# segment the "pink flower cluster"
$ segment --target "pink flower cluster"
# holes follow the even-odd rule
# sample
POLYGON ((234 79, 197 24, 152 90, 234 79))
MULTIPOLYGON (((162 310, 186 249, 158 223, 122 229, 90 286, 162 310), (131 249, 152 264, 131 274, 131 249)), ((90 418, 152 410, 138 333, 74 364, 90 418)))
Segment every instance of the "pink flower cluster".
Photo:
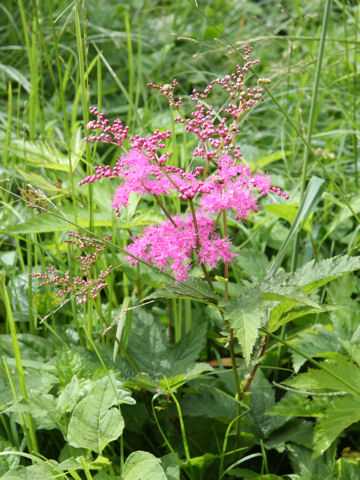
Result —
MULTIPOLYGON (((200 212, 196 217, 198 235, 196 235, 196 229, 194 225, 194 220, 191 214, 184 216, 177 216, 173 217, 174 223, 169 220, 163 222, 146 228, 141 237, 132 239, 133 243, 127 247, 127 251, 133 255, 155 265, 163 270, 171 270, 174 276, 178 281, 185 280, 191 267, 191 261, 192 252, 196 251, 200 263, 206 263, 211 267, 215 267, 220 259, 227 263, 235 256, 230 251, 231 242, 226 239, 221 239, 219 235, 215 232, 216 224, 200 212), (198 240, 201 246, 200 251, 197 246, 198 240)), ((131 264, 136 264, 137 260, 132 257, 127 257, 131 264)))
POLYGON ((245 73, 258 62, 249 60, 251 49, 244 46, 244 66, 238 66, 233 74, 212 81, 201 94, 195 89, 189 98, 196 106, 188 118, 180 112, 184 99, 176 99, 173 93, 178 81, 163 86, 149 85, 168 98, 170 104, 180 115, 176 120, 183 124, 186 131, 194 133, 199 138, 199 143, 192 154, 207 161, 205 167, 199 166, 192 170, 186 170, 167 164, 171 154, 165 151, 167 141, 171 135, 171 131, 156 131, 150 136, 142 137, 138 135, 128 138, 129 127, 123 125, 119 119, 112 123, 94 108, 90 111, 98 118, 88 124, 88 129, 102 130, 102 134, 84 138, 88 141, 112 143, 124 147, 124 140, 128 142, 130 149, 124 153, 114 166, 96 166, 94 174, 83 179, 79 185, 106 178, 118 178, 120 182, 115 191, 112 206, 120 216, 120 208, 127 205, 130 194, 134 192, 139 195, 153 194, 167 218, 165 222, 146 228, 141 237, 134 238, 126 250, 135 257, 128 257, 132 264, 137 262, 136 257, 164 269, 172 271, 175 278, 180 281, 186 278, 192 266, 192 256, 195 251, 199 263, 215 267, 220 259, 227 264, 234 255, 230 251, 231 242, 226 238, 222 238, 215 232, 221 211, 235 211, 235 219, 244 219, 252 212, 258 212, 257 196, 271 193, 288 198, 287 194, 272 185, 269 177, 258 173, 252 174, 249 167, 236 162, 242 156, 235 144, 235 137, 238 132, 238 119, 251 107, 262 100, 262 88, 245 88, 245 73), (172 216, 160 199, 159 195, 168 195, 173 191, 181 200, 191 202, 191 214, 172 216), (230 103, 218 113, 207 99, 215 85, 219 85, 229 95, 230 103), (232 122, 229 126, 227 115, 232 122), (192 201, 196 201, 196 211, 192 201))

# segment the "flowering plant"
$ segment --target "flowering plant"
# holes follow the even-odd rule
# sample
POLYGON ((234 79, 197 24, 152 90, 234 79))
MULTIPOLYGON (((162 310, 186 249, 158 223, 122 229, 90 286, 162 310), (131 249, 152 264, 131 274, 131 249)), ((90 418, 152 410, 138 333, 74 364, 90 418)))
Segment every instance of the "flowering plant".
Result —
POLYGON ((216 266, 221 259, 225 265, 224 278, 228 278, 228 265, 234 255, 231 249, 232 244, 227 232, 226 217, 227 212, 234 212, 235 220, 244 219, 258 210, 258 197, 273 193, 288 198, 279 188, 272 185, 269 177, 259 173, 251 173, 250 168, 240 163, 241 154, 234 140, 239 132, 239 118, 252 107, 262 100, 263 88, 259 85, 255 88, 245 88, 246 73, 259 61, 250 61, 251 47, 244 46, 244 66, 237 65, 234 73, 211 81, 201 93, 195 89, 190 96, 193 107, 190 115, 183 114, 183 97, 176 98, 174 92, 177 81, 161 86, 150 83, 149 86, 158 91, 168 99, 170 106, 177 111, 176 121, 183 125, 185 129, 198 137, 198 143, 193 152, 192 164, 202 163, 192 168, 184 169, 171 164, 171 153, 165 149, 172 132, 168 130, 161 132, 157 130, 150 136, 142 137, 138 135, 129 136, 129 128, 118 118, 112 123, 94 107, 89 110, 97 118, 88 123, 87 129, 97 133, 84 139, 88 142, 97 142, 114 144, 122 148, 123 154, 112 169, 109 165, 95 167, 95 173, 82 180, 79 185, 107 178, 118 178, 120 182, 115 191, 112 206, 119 216, 122 208, 127 205, 131 193, 153 196, 166 217, 163 222, 146 228, 141 236, 132 238, 132 242, 127 248, 130 263, 135 264, 141 259, 162 270, 170 271, 177 282, 187 279, 195 258, 201 266, 210 287, 211 283, 207 268, 216 266), (228 101, 217 112, 208 98, 217 84, 227 93, 228 101), (162 196, 175 194, 183 203, 180 208, 183 213, 174 215, 162 200, 162 196), (221 238, 219 224, 223 222, 223 235, 221 238))

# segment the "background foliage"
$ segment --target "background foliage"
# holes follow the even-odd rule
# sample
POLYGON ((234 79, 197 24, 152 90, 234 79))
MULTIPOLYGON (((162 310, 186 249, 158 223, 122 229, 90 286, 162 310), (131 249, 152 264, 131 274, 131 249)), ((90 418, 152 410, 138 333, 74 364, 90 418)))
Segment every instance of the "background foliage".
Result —
POLYGON ((223 0, 176 2, 151 0, 84 2, 4 0, 0 6, 0 89, 1 207, 0 268, 2 278, 0 312, 0 473, 5 480, 23 478, 150 479, 334 479, 359 479, 360 318, 358 277, 352 272, 360 268, 356 256, 359 242, 358 118, 359 6, 352 1, 285 1, 280 7, 273 2, 223 0), (238 59, 238 50, 245 42, 254 46, 254 58, 261 59, 255 74, 272 79, 263 103, 244 117, 238 138, 245 161, 254 169, 270 173, 274 183, 289 192, 290 200, 285 203, 272 198, 263 202, 261 211, 246 223, 229 225, 237 253, 229 283, 230 303, 222 306, 239 339, 235 352, 244 390, 264 342, 264 315, 268 321, 269 343, 248 391, 238 403, 220 314, 214 306, 224 289, 219 268, 214 295, 199 279, 173 289, 162 275, 146 267, 130 268, 119 250, 143 227, 162 218, 151 201, 135 198, 118 219, 110 207, 111 186, 105 183, 82 189, 76 185, 97 164, 114 164, 120 151, 99 145, 92 149, 83 141, 89 106, 95 105, 112 119, 121 116, 133 131, 142 134, 169 127, 177 132, 171 146, 174 162, 186 168, 195 142, 175 126, 166 101, 146 88, 147 82, 163 84, 178 78, 180 95, 188 96, 192 90, 232 70, 238 59), (61 301, 52 287, 39 288, 39 281, 29 276, 53 264, 58 272, 79 273, 78 250, 64 241, 72 229, 86 228, 100 237, 114 236, 92 271, 94 277, 111 264, 115 267, 100 298, 80 306, 73 300, 61 301), (323 54, 318 48, 325 34, 325 6, 330 6, 323 54), (174 345, 169 342, 169 322, 174 328, 174 345), (313 86, 320 82, 316 102, 313 86))

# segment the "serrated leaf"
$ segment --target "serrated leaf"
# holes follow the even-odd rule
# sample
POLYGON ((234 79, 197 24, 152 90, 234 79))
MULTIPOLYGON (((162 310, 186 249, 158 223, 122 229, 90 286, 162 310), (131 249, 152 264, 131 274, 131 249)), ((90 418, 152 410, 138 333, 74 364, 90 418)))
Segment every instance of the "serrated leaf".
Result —
POLYGON ((346 396, 329 407, 325 413, 324 417, 317 421, 314 436, 314 455, 318 456, 328 449, 333 441, 349 426, 354 423, 360 421, 360 396, 346 396))
POLYGON ((142 479, 161 480, 167 480, 164 470, 161 465, 161 461, 149 452, 141 451, 136 451, 129 455, 125 463, 123 470, 121 480, 138 480, 142 479))
POLYGON ((248 365, 252 351, 258 336, 258 331, 262 323, 265 313, 263 306, 263 302, 259 296, 255 296, 247 299, 245 295, 240 299, 232 299, 226 304, 224 309, 225 317, 230 323, 230 327, 234 329, 234 333, 242 349, 245 361, 248 365))
POLYGON ((326 361, 319 363, 327 370, 315 369, 309 369, 306 373, 302 373, 284 383, 291 387, 305 390, 320 389, 325 389, 337 392, 345 392, 350 394, 359 393, 360 395, 360 368, 356 365, 349 361, 347 357, 337 354, 336 355, 336 360, 326 361))
POLYGON ((360 256, 354 257, 350 257, 346 255, 339 256, 317 262, 313 260, 309 262, 289 276, 288 282, 294 285, 300 286, 305 292, 310 292, 324 285, 334 279, 344 274, 360 269, 360 256))
MULTIPOLYGON (((64 154, 57 148, 53 142, 42 140, 13 140, 9 147, 10 152, 26 162, 30 163, 36 166, 60 171, 69 172, 70 164, 69 156, 64 154)), ((81 159, 81 150, 77 152, 72 152, 71 157, 71 162, 72 170, 74 170, 81 159)))
POLYGON ((74 447, 85 448, 101 453, 104 447, 110 442, 117 439, 122 433, 124 426, 124 421, 122 416, 118 407, 119 403, 124 402, 124 397, 120 394, 116 387, 116 381, 113 375, 109 377, 105 377, 95 382, 92 391, 81 400, 75 408, 69 423, 67 437, 68 442, 74 447))

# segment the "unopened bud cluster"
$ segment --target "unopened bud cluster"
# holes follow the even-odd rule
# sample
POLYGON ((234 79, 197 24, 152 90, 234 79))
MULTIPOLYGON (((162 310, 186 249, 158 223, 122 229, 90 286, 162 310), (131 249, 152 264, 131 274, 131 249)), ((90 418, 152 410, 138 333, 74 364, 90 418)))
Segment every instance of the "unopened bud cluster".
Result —
MULTIPOLYGON (((86 302, 91 298, 95 299, 103 288, 108 286, 104 279, 109 275, 112 268, 111 264, 105 271, 101 270, 97 278, 91 278, 91 270, 98 258, 106 247, 105 243, 99 240, 91 238, 86 235, 71 231, 69 234, 69 238, 64 241, 73 244, 84 251, 84 255, 79 255, 75 257, 81 264, 79 268, 83 276, 72 276, 68 269, 62 277, 56 271, 54 266, 47 267, 45 273, 34 273, 30 275, 42 281, 39 286, 52 286, 61 288, 56 293, 56 297, 62 297, 69 294, 77 298, 77 304, 81 304, 86 302)), ((105 240, 110 240, 111 236, 105 238, 105 240)))

